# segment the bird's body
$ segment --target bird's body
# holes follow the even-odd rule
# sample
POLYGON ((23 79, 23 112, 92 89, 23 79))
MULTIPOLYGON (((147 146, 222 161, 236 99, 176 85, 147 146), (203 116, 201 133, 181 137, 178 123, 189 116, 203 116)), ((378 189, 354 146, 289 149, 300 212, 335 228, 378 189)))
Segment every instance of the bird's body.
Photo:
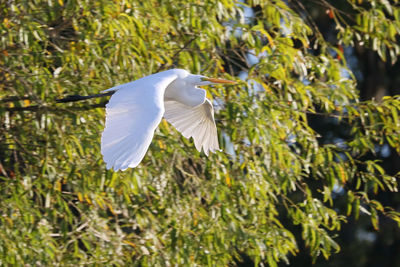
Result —
POLYGON ((136 167, 142 160, 151 142, 155 130, 163 117, 187 138, 193 137, 196 147, 200 152, 202 148, 206 155, 219 149, 216 125, 214 119, 212 103, 206 98, 206 91, 196 86, 218 83, 234 83, 230 81, 208 78, 204 76, 191 74, 185 70, 173 69, 143 77, 135 81, 114 87, 103 92, 115 91, 106 107, 106 121, 101 140, 101 151, 108 169, 123 170, 136 167))

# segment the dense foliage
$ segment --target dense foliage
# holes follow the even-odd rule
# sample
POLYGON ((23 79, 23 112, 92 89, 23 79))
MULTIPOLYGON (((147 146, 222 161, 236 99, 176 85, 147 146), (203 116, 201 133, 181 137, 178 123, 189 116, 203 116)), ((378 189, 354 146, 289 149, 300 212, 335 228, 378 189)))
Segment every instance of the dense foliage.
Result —
POLYGON ((366 156, 388 147, 400 154, 400 98, 387 96, 378 101, 360 101, 356 77, 348 67, 343 47, 360 46, 377 52, 381 59, 394 63, 399 55, 400 11, 397 1, 377 0, 348 0, 346 12, 324 1, 327 16, 335 26, 337 40, 333 41, 323 35, 300 1, 208 1, 60 0, 56 1, 21 0, 0 2, 0 216, 0 264, 42 265, 61 264, 171 266, 199 265, 220 266, 240 263, 243 259, 274 266, 299 252, 299 246, 305 245, 313 259, 329 256, 341 249, 335 240, 338 231, 349 219, 367 215, 373 228, 379 230, 379 218, 386 217, 400 223, 400 215, 392 206, 385 206, 375 197, 380 191, 398 192, 397 175, 386 172, 380 162, 366 156), (207 88, 214 103, 222 151, 208 157, 196 151, 192 142, 183 138, 171 125, 163 120, 144 160, 138 168, 120 172, 107 171, 101 157, 99 145, 104 122, 103 100, 91 100, 84 104, 55 104, 54 99, 67 94, 88 95, 174 66, 210 76, 241 80, 237 86, 207 88), (342 137, 323 138, 310 124, 311 119, 328 120, 343 132, 342 137), (300 228, 301 238, 294 235, 295 228, 300 228))

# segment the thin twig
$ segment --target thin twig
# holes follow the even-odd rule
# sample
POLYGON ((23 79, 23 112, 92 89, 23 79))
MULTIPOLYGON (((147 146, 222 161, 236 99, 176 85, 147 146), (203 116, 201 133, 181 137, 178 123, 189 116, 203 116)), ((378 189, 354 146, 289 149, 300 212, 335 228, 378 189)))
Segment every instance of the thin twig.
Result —
POLYGON ((302 11, 305 16, 305 19, 310 26, 312 28, 313 28, 315 35, 323 39, 323 36, 318 27, 307 10, 301 2, 297 0, 291 0, 289 1, 293 4, 293 8, 299 13, 299 16, 301 16, 302 11))
MULTIPOLYGON (((189 46, 197 37, 198 36, 195 36, 193 37, 181 48, 177 51, 175 53, 172 57, 173 58, 171 58, 173 62, 176 60, 177 56, 179 56, 179 54, 189 46)), ((156 71, 157 72, 158 72, 165 68, 164 67, 168 66, 167 63, 164 63, 163 65, 162 63, 156 71)))

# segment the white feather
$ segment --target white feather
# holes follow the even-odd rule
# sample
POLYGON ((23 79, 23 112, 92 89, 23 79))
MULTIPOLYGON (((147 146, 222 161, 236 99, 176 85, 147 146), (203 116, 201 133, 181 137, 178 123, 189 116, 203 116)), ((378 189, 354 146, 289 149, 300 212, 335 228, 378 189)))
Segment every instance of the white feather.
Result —
POLYGON ((168 122, 169 122, 186 138, 193 137, 196 149, 200 152, 202 148, 208 157, 209 151, 214 152, 219 149, 217 130, 214 119, 213 111, 213 107, 210 101, 207 98, 204 103, 195 107, 191 107, 175 101, 167 100, 165 102, 165 112, 164 116, 168 122))
POLYGON ((156 128, 160 122, 164 113, 164 92, 168 85, 178 77, 175 73, 166 71, 145 77, 134 82, 129 83, 112 88, 105 91, 115 91, 106 107, 106 119, 105 128, 102 135, 101 146, 101 152, 107 165, 107 169, 122 170, 135 167, 141 162, 151 142, 156 128), (151 77, 151 83, 148 82, 151 77))

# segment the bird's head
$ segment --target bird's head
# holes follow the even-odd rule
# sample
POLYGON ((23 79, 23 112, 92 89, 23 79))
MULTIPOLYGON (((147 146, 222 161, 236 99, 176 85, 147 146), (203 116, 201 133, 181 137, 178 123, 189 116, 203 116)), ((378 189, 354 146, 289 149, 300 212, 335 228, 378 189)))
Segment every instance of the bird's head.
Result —
POLYGON ((195 87, 216 84, 236 84, 236 82, 224 79, 212 78, 207 77, 203 75, 198 75, 192 74, 185 70, 181 69, 173 69, 172 71, 176 74, 177 74, 178 77, 175 82, 176 84, 182 86, 186 85, 186 86, 190 85, 195 87))
POLYGON ((236 84, 236 82, 224 79, 212 78, 211 78, 201 75, 188 74, 187 76, 183 78, 183 79, 186 84, 190 84, 194 86, 202 86, 216 84, 236 84))

